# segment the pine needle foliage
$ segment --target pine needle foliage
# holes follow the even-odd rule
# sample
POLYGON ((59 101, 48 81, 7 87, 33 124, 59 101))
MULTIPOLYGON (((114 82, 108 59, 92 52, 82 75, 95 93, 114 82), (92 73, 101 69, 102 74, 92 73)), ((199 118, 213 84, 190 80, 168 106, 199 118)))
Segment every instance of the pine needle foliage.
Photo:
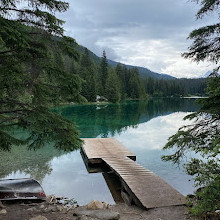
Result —
MULTIPOLYGON (((197 62, 206 60, 214 62, 217 66, 209 78, 207 90, 208 98, 199 101, 202 106, 200 110, 183 118, 192 120, 191 125, 181 127, 177 133, 170 138, 164 149, 173 149, 175 153, 161 158, 166 161, 171 161, 178 164, 182 158, 186 156, 187 158, 189 151, 193 151, 203 157, 202 159, 196 158, 191 158, 184 166, 188 174, 194 176, 195 186, 200 188, 196 191, 194 196, 188 196, 191 214, 207 217, 209 215, 218 215, 216 211, 220 209, 220 156, 220 77, 218 73, 220 57, 220 40, 219 23, 207 26, 193 31, 188 38, 194 41, 189 48, 189 52, 183 54, 184 58, 189 58, 197 62)), ((207 14, 212 13, 215 11, 219 14, 220 4, 220 0, 194 0, 202 5, 197 14, 197 18, 202 18, 207 14)))
POLYGON ((63 36, 62 20, 55 17, 54 13, 67 11, 68 3, 62 1, 48 0, 32 0, 28 1, 6 0, 0 1, 0 148, 8 150, 14 145, 25 144, 30 148, 38 148, 49 142, 53 142, 55 147, 65 150, 73 150, 80 146, 81 141, 78 137, 79 133, 76 129, 75 124, 50 111, 50 107, 61 102, 74 102, 82 100, 80 95, 81 87, 81 80, 79 76, 69 73, 62 64, 63 55, 67 55, 74 60, 79 60, 79 53, 73 48, 76 43, 74 39, 63 36), (24 139, 20 139, 13 135, 13 129, 25 129, 29 135, 24 139))

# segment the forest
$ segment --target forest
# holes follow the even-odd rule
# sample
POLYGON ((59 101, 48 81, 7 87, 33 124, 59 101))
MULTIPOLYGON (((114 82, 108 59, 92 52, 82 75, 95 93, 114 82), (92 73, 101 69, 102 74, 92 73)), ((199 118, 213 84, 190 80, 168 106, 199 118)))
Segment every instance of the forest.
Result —
POLYGON ((82 84, 81 95, 89 102, 93 102, 97 101, 97 96, 99 97, 99 101, 107 101, 115 103, 123 100, 132 99, 132 100, 145 99, 150 96, 153 97, 180 97, 196 95, 199 96, 205 96, 206 80, 205 78, 189 79, 184 78, 178 79, 173 77, 162 79, 164 78, 159 79, 151 76, 147 77, 144 77, 139 74, 139 69, 135 67, 127 67, 126 65, 119 63, 114 67, 108 59, 105 51, 104 50, 101 59, 95 55, 90 51, 88 49, 78 45, 73 45, 80 55, 80 59, 77 62, 68 57, 59 54, 59 60, 57 60, 58 66, 69 72, 77 75, 83 80, 82 84))
MULTIPOLYGON (((77 44, 73 38, 64 35, 62 25, 63 21, 58 19, 48 12, 42 13, 39 11, 37 2, 33 2, 29 9, 20 10, 13 4, 5 2, 2 6, 0 20, 0 103, 0 116, 1 120, 0 129, 1 136, 0 140, 1 148, 8 149, 13 145, 18 145, 26 143, 30 148, 37 148, 50 138, 50 140, 56 142, 55 147, 67 150, 72 150, 80 146, 81 144, 75 124, 63 119, 61 116, 52 114, 49 107, 59 105, 62 103, 74 103, 85 102, 106 101, 116 103, 120 101, 129 99, 134 100, 146 99, 150 96, 167 97, 180 97, 188 95, 204 95, 205 79, 167 79, 145 78, 139 75, 139 68, 129 68, 129 67, 119 63, 115 66, 109 64, 105 50, 100 58, 94 55, 87 49, 77 44), (21 140, 11 136, 8 131, 16 125, 22 128, 30 130, 30 137, 24 140, 21 140), (11 19, 11 10, 17 15, 17 19, 11 19)), ((63 12, 67 10, 68 4, 62 2, 58 2, 54 5, 43 3, 51 12, 63 12)))
POLYGON ((184 166, 186 173, 194 177, 195 186, 200 188, 196 191, 194 196, 188 198, 191 213, 205 217, 210 216, 219 217, 220 167, 219 161, 220 137, 220 78, 219 74, 220 64, 219 17, 220 7, 219 0, 191 0, 200 4, 200 8, 196 15, 196 19, 201 19, 208 14, 218 16, 215 23, 193 30, 188 38, 193 42, 183 57, 196 62, 205 61, 214 63, 216 67, 210 76, 206 86, 206 79, 160 79, 141 75, 138 68, 131 68, 119 63, 115 66, 109 64, 105 50, 100 59, 91 57, 89 50, 79 46, 73 38, 65 36, 63 26, 64 22, 56 17, 55 13, 65 12, 70 6, 67 2, 51 0, 32 0, 28 1, 2 0, 0 4, 0 149, 9 151, 13 146, 25 146, 29 149, 38 149, 48 143, 52 143, 55 148, 67 151, 72 151, 80 148, 82 144, 76 124, 56 113, 51 111, 51 107, 66 103, 94 102, 98 100, 116 103, 122 100, 131 99, 146 99, 150 96, 165 97, 180 97, 192 95, 204 96, 206 87, 208 97, 200 100, 201 109, 186 116, 185 119, 193 119, 193 123, 180 128, 177 133, 170 137, 163 150, 168 150, 172 154, 162 156, 163 161, 170 161, 177 164, 191 151, 201 155, 202 159, 190 158, 184 166), (12 132, 18 128, 27 131, 27 135, 19 137, 12 132))

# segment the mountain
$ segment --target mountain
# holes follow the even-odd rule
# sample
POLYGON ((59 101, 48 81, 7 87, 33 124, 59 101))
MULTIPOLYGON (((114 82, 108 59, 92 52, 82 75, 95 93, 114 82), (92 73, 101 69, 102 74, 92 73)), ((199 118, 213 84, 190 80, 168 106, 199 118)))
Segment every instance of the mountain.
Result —
MULTIPOLYGON (((136 66, 128 65, 124 64, 120 64, 125 66, 129 69, 133 68, 137 68, 139 70, 139 74, 142 78, 153 77, 151 78, 162 79, 175 79, 175 77, 173 77, 167 74, 160 74, 152 71, 147 68, 136 66)), ((110 60, 108 60, 108 63, 114 67, 118 64, 118 62, 110 60)))
MULTIPOLYGON (((136 66, 128 65, 120 63, 122 65, 129 69, 133 68, 137 68, 139 72, 139 74, 142 78, 153 77, 151 78, 162 79, 176 79, 176 78, 171 76, 167 74, 163 74, 157 73, 152 71, 147 68, 136 66)), ((100 63, 101 61, 101 57, 98 56, 91 51, 89 49, 89 54, 92 60, 93 59, 95 62, 100 63)), ((113 61, 108 59, 108 62, 110 66, 116 67, 119 62, 113 61)), ((86 48, 80 45, 77 45, 76 48, 78 51, 83 52, 84 52, 85 49, 86 48)))

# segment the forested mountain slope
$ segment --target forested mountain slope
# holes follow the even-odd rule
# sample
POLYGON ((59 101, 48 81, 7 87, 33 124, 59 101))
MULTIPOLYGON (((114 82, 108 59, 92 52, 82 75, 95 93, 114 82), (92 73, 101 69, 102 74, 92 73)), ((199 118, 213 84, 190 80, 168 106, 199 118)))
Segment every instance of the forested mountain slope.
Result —
MULTIPOLYGON (((144 78, 150 77, 158 79, 174 79, 176 78, 167 74, 163 74, 157 73, 152 71, 147 68, 136 66, 128 65, 121 63, 121 65, 126 67, 128 69, 137 68, 140 76, 144 78)), ((101 61, 101 57, 98 56, 92 52, 93 51, 87 50, 89 51, 89 55, 94 62, 100 63, 101 61)), ((109 65, 110 65, 115 68, 119 62, 114 61, 109 59, 107 59, 109 65)), ((83 52, 85 49, 85 47, 79 45, 75 47, 79 52, 83 52)))

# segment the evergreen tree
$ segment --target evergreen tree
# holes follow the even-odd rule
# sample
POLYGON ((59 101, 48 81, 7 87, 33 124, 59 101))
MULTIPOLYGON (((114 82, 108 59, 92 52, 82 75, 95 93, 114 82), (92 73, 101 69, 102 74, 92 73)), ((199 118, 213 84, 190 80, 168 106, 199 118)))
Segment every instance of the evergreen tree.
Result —
POLYGON ((121 98, 122 100, 126 99, 127 95, 126 91, 126 87, 125 72, 125 68, 123 68, 121 64, 117 64, 117 65, 115 69, 117 75, 120 81, 120 90, 121 98))
POLYGON ((105 96, 103 95, 105 95, 105 90, 106 82, 108 75, 108 63, 105 50, 104 49, 101 62, 100 67, 100 71, 101 75, 100 73, 101 85, 101 95, 105 96))
POLYGON ((81 78, 85 80, 84 84, 83 82, 82 90, 81 94, 89 101, 96 101, 96 93, 97 95, 96 86, 96 80, 95 71, 95 67, 92 61, 89 56, 89 53, 87 48, 86 47, 83 55, 81 59, 80 66, 79 75, 80 73, 81 78))
MULTIPOLYGON (((219 21, 217 24, 206 26, 193 31, 190 35, 189 38, 193 40, 193 44, 189 47, 189 52, 184 54, 185 58, 190 58, 198 62, 203 60, 214 61, 217 65, 216 69, 209 80, 207 91, 209 97, 200 101, 202 108, 197 112, 189 115, 184 119, 193 119, 192 125, 186 126, 179 129, 178 133, 170 137, 169 141, 163 149, 175 149, 173 155, 163 156, 163 160, 170 160, 176 163, 190 150, 200 154, 204 159, 192 158, 185 166, 186 170, 188 174, 194 176, 196 186, 202 186, 201 190, 197 190, 194 197, 190 199, 191 205, 190 211, 194 214, 199 215, 216 215, 215 211, 220 208, 220 174, 220 162, 219 158, 220 150, 220 77, 217 72, 219 68, 219 63, 220 59, 219 54, 220 49, 219 34, 219 21)), ((201 3, 201 8, 197 14, 197 18, 202 18, 205 14, 210 13, 216 10, 219 16, 220 3, 219 0, 194 0, 201 3)))
POLYGON ((119 79, 114 69, 112 67, 109 71, 108 76, 106 82, 106 87, 105 94, 106 92, 106 97, 108 100, 109 101, 115 103, 119 101, 120 101, 120 88, 119 79))
POLYGON ((28 5, 24 5, 27 1, 5 0, 0 2, 0 147, 9 150, 12 145, 27 144, 30 148, 37 148, 50 141, 54 143, 55 147, 67 150, 72 150, 79 146, 81 142, 74 124, 49 110, 50 106, 56 104, 61 101, 79 101, 81 98, 80 94, 81 86, 81 79, 76 75, 71 74, 63 69, 63 61, 59 53, 66 54, 73 59, 78 59, 78 54, 73 46, 75 43, 74 39, 63 36, 63 30, 61 26, 63 22, 54 16, 55 11, 62 12, 66 11, 68 7, 68 3, 53 0, 41 1, 36 0, 28 1, 28 5), (29 135, 25 140, 16 138, 11 131, 15 126, 29 131, 29 135), (57 60, 61 63, 62 68, 55 65, 57 60), (55 55, 54 51, 58 52, 55 55))
POLYGON ((129 83, 129 97, 133 99, 141 99, 145 97, 146 96, 145 91, 142 86, 144 86, 141 83, 139 76, 138 70, 137 68, 133 68, 130 70, 129 83))

